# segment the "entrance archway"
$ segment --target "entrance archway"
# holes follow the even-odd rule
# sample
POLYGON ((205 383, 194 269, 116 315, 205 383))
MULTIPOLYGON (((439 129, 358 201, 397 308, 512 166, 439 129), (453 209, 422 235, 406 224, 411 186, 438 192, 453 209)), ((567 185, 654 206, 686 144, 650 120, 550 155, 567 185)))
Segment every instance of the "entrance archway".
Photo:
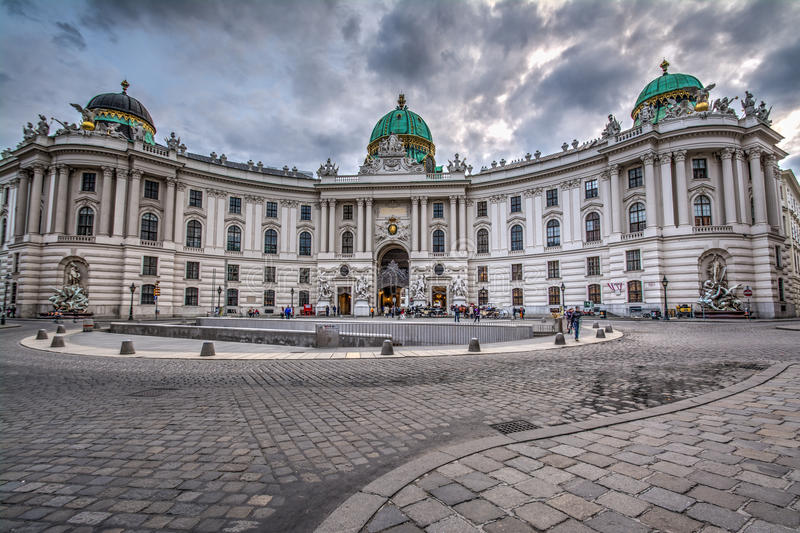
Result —
POLYGON ((377 278, 378 296, 377 300, 378 308, 381 313, 394 307, 402 307, 408 304, 404 300, 409 283, 409 258, 408 253, 403 247, 390 245, 379 254, 378 263, 378 273, 377 278))
POLYGON ((338 311, 337 309, 339 315, 351 315, 351 298, 350 287, 339 287, 338 290, 337 300, 338 304, 338 311))

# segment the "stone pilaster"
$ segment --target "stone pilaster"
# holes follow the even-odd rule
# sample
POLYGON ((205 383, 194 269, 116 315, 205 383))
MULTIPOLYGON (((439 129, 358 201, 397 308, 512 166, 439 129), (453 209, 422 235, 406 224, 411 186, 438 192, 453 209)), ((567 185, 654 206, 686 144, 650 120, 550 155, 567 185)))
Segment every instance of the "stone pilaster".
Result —
POLYGON ((641 157, 644 167, 644 178, 646 193, 646 228, 656 227, 658 225, 657 208, 657 194, 655 182, 654 164, 655 158, 654 154, 648 153, 641 157))
POLYGON ((755 224, 768 224, 767 211, 767 203, 764 177, 761 166, 761 157, 762 151, 759 147, 749 149, 747 153, 749 159, 751 180, 752 184, 755 224))
POLYGON ((41 204, 41 197, 44 173, 46 168, 43 164, 33 164, 33 180, 31 186, 29 212, 27 230, 28 234, 39 234, 40 230, 41 204))
POLYGON ((678 218, 678 224, 681 226, 689 225, 691 220, 690 215, 690 210, 688 204, 688 186, 686 174, 686 150, 674 151, 673 156, 675 163, 676 191, 678 218))
POLYGON ((730 148, 725 148, 720 152, 720 156, 722 165, 722 174, 725 214, 725 220, 726 224, 732 224, 737 223, 735 181, 733 173, 733 166, 732 161, 734 150, 730 148))
POLYGON ((65 230, 68 226, 70 222, 70 218, 71 206, 68 201, 69 190, 68 185, 70 170, 68 166, 64 165, 58 165, 58 178, 56 210, 55 217, 54 232, 58 234, 65 234, 65 230))
POLYGON ((613 164, 607 167, 611 192, 610 205, 610 209, 612 217, 611 222, 611 232, 618 233, 622 232, 622 206, 623 206, 620 186, 619 165, 613 164))
POLYGON ((128 193, 128 215, 127 236, 135 238, 139 237, 139 209, 141 193, 141 179, 143 172, 137 168, 130 171, 130 177, 128 193))

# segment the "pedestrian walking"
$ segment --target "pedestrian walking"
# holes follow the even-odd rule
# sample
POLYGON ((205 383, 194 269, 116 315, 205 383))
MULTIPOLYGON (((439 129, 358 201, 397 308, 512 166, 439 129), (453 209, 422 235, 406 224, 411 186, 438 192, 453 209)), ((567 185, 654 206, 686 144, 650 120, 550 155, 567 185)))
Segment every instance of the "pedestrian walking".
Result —
POLYGON ((567 331, 568 334, 572 332, 573 317, 574 313, 574 309, 573 308, 569 308, 565 315, 567 323, 568 328, 567 331))
POLYGON ((480 323, 480 318, 481 312, 479 307, 475 306, 473 310, 473 316, 474 314, 473 322, 476 323, 480 323))
POLYGON ((519 311, 520 313, 520 318, 524 320, 525 310, 524 306, 522 307, 521 307, 519 311))
POLYGON ((454 306, 454 316, 455 318, 454 320, 457 324, 460 320, 460 309, 458 306, 454 306))
POLYGON ((370 317, 373 318, 374 318, 375 312, 374 306, 371 306, 370 309, 370 317))
POLYGON ((582 312, 577 308, 572 315, 572 327, 574 330, 575 340, 578 341, 579 339, 580 327, 580 323, 582 312))

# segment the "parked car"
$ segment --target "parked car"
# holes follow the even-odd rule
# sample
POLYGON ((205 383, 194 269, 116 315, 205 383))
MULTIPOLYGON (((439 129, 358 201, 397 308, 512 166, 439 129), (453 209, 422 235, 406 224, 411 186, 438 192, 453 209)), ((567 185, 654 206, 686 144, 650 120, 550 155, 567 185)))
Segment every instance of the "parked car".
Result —
POLYGON ((680 304, 676 306, 676 316, 679 318, 691 318, 693 315, 692 306, 689 304, 680 304))

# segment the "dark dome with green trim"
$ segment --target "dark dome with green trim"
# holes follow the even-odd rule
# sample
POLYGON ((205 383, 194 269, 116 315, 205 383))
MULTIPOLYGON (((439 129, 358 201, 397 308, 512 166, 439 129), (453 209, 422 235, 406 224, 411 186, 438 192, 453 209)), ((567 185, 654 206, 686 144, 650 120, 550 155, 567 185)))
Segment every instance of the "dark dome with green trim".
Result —
POLYGON ((150 114, 143 104, 135 98, 127 95, 127 87, 130 85, 124 80, 122 84, 124 90, 120 93, 108 93, 100 94, 92 98, 86 106, 87 109, 104 109, 117 111, 131 115, 144 121, 155 130, 154 122, 150 114))
MULTIPOLYGON (((685 98, 690 98, 693 93, 691 89, 696 88, 701 89, 705 86, 694 76, 680 73, 671 74, 666 71, 670 64, 665 59, 660 66, 663 72, 662 75, 648 83, 640 93, 635 104, 631 114, 632 118, 636 119, 642 106, 647 103, 653 106, 656 111, 660 111, 666 102, 667 98, 674 98, 679 101, 685 98)), ((662 118, 657 112, 656 119, 662 118)))
POLYGON ((392 134, 396 134, 403 142, 410 156, 421 162, 427 155, 435 156, 435 148, 430 130, 424 120, 417 114, 409 110, 406 104, 404 95, 400 94, 397 107, 383 116, 376 124, 372 131, 368 146, 369 156, 377 153, 380 141, 387 138, 392 134))

